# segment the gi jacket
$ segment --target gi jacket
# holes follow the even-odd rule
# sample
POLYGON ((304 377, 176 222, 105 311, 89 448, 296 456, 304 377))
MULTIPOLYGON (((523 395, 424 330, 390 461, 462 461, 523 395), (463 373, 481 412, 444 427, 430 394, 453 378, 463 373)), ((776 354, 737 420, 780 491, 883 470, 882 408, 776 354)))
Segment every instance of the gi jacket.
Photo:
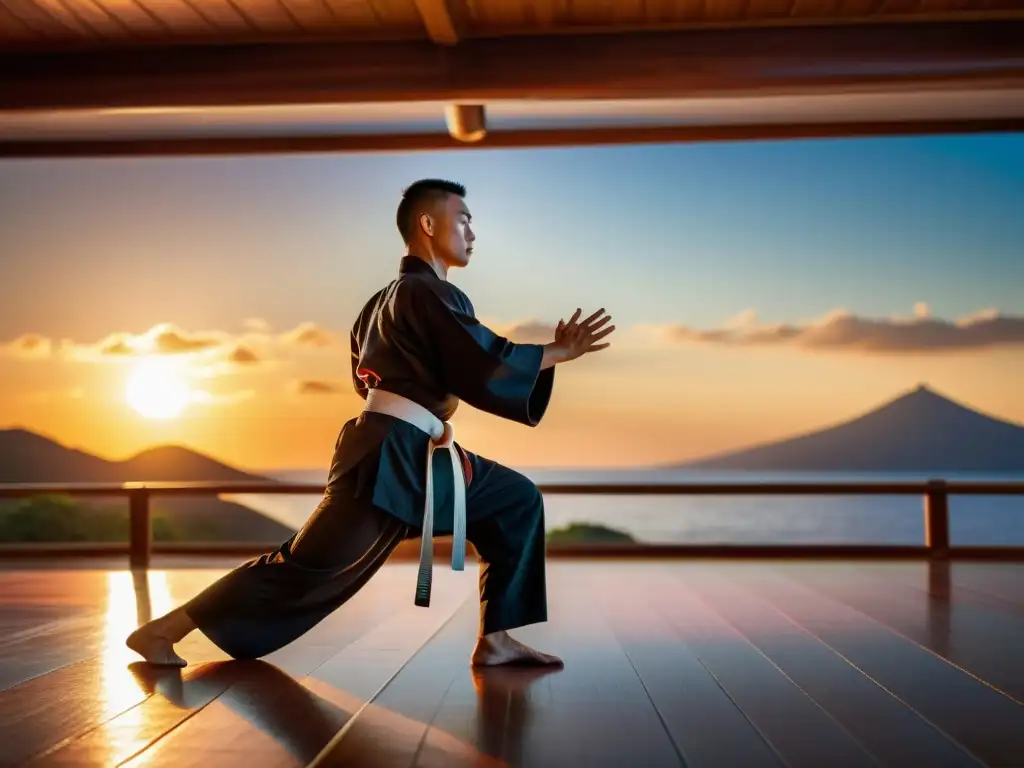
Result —
MULTIPOLYGON (((351 331, 351 366, 353 387, 365 399, 370 388, 379 387, 417 402, 445 422, 451 418, 461 400, 480 410, 529 426, 537 426, 548 407, 554 380, 554 366, 541 370, 543 347, 538 344, 516 344, 486 328, 476 319, 472 303, 463 291, 437 276, 430 265, 413 255, 401 260, 398 278, 372 297, 360 313, 351 331)), ((328 495, 341 477, 352 471, 358 472, 357 495, 372 494, 373 504, 414 527, 422 528, 429 436, 414 426, 385 414, 364 412, 343 425, 335 449, 327 485, 328 495)), ((451 509, 444 506, 436 510, 435 530, 451 531, 451 509)), ((466 484, 473 482, 472 469, 480 460, 459 448, 467 469, 466 484)), ((450 462, 435 462, 435 471, 451 473, 450 462)))

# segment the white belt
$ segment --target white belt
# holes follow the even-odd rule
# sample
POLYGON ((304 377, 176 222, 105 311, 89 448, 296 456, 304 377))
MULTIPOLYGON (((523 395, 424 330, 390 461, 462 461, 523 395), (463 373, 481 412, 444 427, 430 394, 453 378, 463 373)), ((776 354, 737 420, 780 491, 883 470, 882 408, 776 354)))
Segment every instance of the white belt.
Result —
POLYGON ((454 442, 454 432, 450 423, 441 421, 427 409, 411 400, 384 390, 374 388, 369 390, 365 405, 365 410, 393 416, 417 427, 430 436, 426 466, 425 501, 422 532, 420 559, 415 600, 417 606, 429 607, 432 575, 433 545, 433 518, 434 504, 432 459, 435 448, 447 449, 451 457, 454 480, 454 509, 452 570, 464 571, 466 532, 466 494, 465 477, 460 457, 454 442))

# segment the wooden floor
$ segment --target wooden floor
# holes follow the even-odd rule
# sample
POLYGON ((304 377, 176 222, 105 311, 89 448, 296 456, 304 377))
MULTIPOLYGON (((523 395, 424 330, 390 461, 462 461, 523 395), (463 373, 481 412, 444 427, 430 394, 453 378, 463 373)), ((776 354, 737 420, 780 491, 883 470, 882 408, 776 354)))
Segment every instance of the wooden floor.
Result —
POLYGON ((428 611, 412 606, 415 564, 388 565, 358 596, 305 637, 261 662, 232 662, 198 634, 180 648, 191 664, 184 672, 157 672, 136 663, 121 641, 139 621, 179 604, 224 572, 207 561, 199 567, 153 570, 146 576, 88 565, 47 568, 0 564, 0 766, 304 766, 314 761, 323 766, 736 766, 1024 766, 1024 565, 962 563, 929 569, 926 563, 762 562, 549 562, 550 623, 520 630, 519 637, 565 657, 566 669, 544 675, 510 668, 474 675, 467 665, 477 623, 476 568, 460 574, 436 567, 433 605, 428 611))

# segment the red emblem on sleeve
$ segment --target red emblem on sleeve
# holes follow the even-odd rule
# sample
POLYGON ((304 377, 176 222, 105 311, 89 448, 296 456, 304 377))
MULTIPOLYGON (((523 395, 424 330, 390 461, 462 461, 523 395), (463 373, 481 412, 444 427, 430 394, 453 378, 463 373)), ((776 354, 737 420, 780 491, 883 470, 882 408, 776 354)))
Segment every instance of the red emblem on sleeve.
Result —
POLYGON ((367 368, 359 368, 356 372, 357 377, 366 384, 368 388, 373 388, 379 385, 381 378, 377 373, 367 368))

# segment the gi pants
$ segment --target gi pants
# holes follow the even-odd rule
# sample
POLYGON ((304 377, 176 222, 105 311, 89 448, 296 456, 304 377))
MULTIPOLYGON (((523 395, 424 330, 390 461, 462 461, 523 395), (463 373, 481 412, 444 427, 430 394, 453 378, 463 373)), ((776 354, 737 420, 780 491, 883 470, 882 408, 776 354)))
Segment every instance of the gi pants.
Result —
MULTIPOLYGON (((237 660, 263 657, 303 635, 358 592, 380 568, 402 540, 419 537, 419 530, 371 504, 369 492, 360 487, 359 470, 355 467, 329 489, 302 529, 275 551, 242 564, 206 588, 183 607, 199 630, 223 651, 237 660)), ((480 556, 480 634, 487 634, 547 620, 543 497, 529 478, 496 462, 468 453, 473 478, 467 490, 467 537, 480 556)), ((434 535, 451 535, 453 527, 453 478, 449 461, 434 462, 435 513, 434 535)), ((408 599, 412 601, 416 583, 410 578, 408 599)), ((451 567, 448 562, 438 561, 434 568, 451 567)))

